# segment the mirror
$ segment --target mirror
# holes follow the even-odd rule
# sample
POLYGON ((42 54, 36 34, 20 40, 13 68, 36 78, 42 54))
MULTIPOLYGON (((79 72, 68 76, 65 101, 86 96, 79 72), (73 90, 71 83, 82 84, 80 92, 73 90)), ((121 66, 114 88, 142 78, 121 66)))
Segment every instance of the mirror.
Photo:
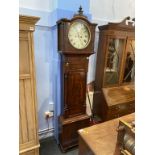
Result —
POLYGON ((126 53, 125 66, 124 71, 123 82, 134 82, 135 76, 135 41, 133 40, 129 40, 127 44, 127 49, 126 53))
POLYGON ((120 67, 119 67, 122 54, 124 47, 123 49, 124 45, 124 40, 122 39, 109 39, 108 52, 107 54, 106 65, 104 73, 105 77, 104 75, 104 85, 108 85, 117 84, 119 81, 119 73, 120 67))

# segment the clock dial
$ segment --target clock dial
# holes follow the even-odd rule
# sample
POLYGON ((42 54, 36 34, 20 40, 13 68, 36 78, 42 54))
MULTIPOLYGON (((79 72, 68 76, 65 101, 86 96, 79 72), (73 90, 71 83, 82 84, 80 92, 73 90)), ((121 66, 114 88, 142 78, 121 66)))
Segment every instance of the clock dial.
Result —
POLYGON ((74 22, 70 27, 68 35, 69 40, 72 46, 78 49, 82 49, 86 48, 90 41, 90 32, 87 26, 84 24, 80 22, 74 22))

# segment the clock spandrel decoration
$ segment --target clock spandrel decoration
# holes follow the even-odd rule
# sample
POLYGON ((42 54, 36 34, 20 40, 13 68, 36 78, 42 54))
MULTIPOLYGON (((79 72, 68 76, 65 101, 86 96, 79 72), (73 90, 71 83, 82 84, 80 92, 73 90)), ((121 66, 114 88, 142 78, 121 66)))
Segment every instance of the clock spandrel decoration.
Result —
POLYGON ((58 32, 58 50, 61 55, 61 68, 62 74, 61 80, 62 80, 61 84, 62 96, 61 114, 59 120, 60 129, 59 134, 59 141, 62 151, 66 151, 70 148, 74 146, 78 145, 78 135, 77 130, 89 126, 90 119, 86 112, 86 82, 87 78, 88 64, 89 56, 94 53, 94 47, 95 29, 97 24, 91 23, 83 13, 82 7, 80 7, 78 13, 74 15, 72 19, 68 19, 64 18, 57 22, 58 32))

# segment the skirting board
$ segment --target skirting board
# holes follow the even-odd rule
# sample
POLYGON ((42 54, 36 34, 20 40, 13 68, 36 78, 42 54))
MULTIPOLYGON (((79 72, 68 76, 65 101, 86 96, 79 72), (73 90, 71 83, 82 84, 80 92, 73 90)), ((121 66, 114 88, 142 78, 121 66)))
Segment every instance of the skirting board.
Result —
POLYGON ((39 140, 45 139, 49 137, 52 137, 54 134, 54 128, 49 128, 51 129, 46 128, 48 129, 41 130, 38 132, 39 136, 39 140))

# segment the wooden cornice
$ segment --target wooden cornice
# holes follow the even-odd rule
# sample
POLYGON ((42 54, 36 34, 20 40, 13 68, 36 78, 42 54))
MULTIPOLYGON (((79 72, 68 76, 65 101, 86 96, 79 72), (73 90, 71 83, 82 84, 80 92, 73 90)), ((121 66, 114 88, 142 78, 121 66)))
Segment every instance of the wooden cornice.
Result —
POLYGON ((109 25, 105 25, 99 26, 99 30, 106 30, 104 29, 109 30, 120 30, 124 31, 122 30, 127 31, 134 31, 135 27, 135 19, 134 17, 131 21, 130 17, 126 17, 125 19, 118 23, 113 23, 111 22, 107 24, 109 25), (127 21, 128 24, 126 24, 127 21))
POLYGON ((21 30, 34 31, 35 29, 35 25, 40 18, 38 17, 33 16, 19 15, 19 29, 21 30))
POLYGON ((23 15, 19 15, 19 22, 22 23, 22 22, 27 23, 35 24, 40 18, 35 16, 29 16, 23 15))

